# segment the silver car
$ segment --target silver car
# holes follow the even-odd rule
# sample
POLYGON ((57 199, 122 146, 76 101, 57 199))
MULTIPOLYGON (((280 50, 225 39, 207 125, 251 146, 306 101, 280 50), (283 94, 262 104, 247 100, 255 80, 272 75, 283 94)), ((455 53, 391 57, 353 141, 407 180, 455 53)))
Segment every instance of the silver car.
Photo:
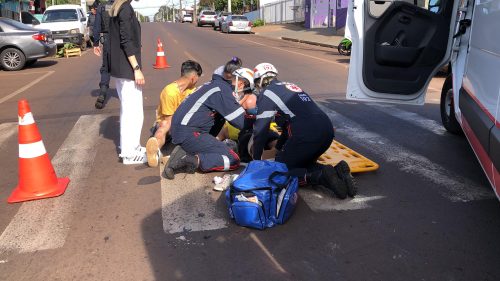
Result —
POLYGON ((197 19, 198 23, 197 22, 198 27, 200 27, 204 25, 210 25, 214 26, 215 24, 216 13, 214 11, 206 10, 202 10, 199 15, 197 19))
POLYGON ((231 13, 229 12, 221 12, 216 16, 214 26, 213 28, 214 30, 221 29, 222 23, 226 20, 227 16, 231 15, 231 13))
POLYGON ((221 32, 231 33, 232 32, 240 32, 249 33, 251 32, 252 22, 248 20, 249 19, 245 16, 241 15, 229 15, 223 23, 222 22, 221 32))
POLYGON ((50 30, 43 30, 35 29, 22 23, 6 18, 0 17, 0 64, 4 70, 13 71, 22 69, 24 66, 33 64, 40 58, 56 55, 57 48, 52 38, 52 34, 50 30))

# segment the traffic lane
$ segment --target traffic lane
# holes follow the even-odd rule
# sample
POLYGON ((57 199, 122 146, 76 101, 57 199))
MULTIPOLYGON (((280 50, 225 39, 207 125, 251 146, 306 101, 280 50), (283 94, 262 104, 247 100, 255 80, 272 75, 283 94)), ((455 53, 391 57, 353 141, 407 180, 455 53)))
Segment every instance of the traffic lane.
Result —
POLYGON ((243 65, 252 69, 257 64, 263 62, 273 63, 278 68, 280 80, 294 82, 308 92, 313 93, 324 92, 326 98, 326 92, 339 98, 344 98, 347 75, 346 70, 346 65, 336 61, 340 56, 333 53, 328 48, 315 47, 310 48, 300 44, 274 40, 254 35, 242 34, 223 34, 208 28, 199 28, 188 25, 175 25, 175 28, 168 28, 171 24, 166 24, 165 29, 172 34, 172 37, 186 45, 186 49, 196 57, 208 59, 213 62, 210 66, 214 68, 225 63, 229 59, 234 56, 240 57, 243 61, 243 65))

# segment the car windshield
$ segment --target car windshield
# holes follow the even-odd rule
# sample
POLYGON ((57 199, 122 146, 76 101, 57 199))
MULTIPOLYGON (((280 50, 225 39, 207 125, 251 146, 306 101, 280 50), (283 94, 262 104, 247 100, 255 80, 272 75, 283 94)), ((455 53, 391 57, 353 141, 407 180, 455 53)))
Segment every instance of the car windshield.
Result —
POLYGON ((245 16, 232 16, 232 20, 235 21, 248 21, 247 17, 245 16))
POLYGON ((212 11, 207 11, 203 12, 203 15, 216 15, 216 13, 212 11))
POLYGON ((41 21, 45 23, 50 22, 60 22, 73 21, 77 21, 78 19, 77 13, 75 9, 63 9, 59 10, 49 10, 45 12, 43 17, 41 21))

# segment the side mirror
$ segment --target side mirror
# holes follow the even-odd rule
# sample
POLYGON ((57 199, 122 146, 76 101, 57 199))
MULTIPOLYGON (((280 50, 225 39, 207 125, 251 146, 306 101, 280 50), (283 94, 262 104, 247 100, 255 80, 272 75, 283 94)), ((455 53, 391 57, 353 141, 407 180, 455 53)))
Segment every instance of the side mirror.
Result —
POLYGON ((33 19, 32 21, 32 25, 40 25, 40 23, 37 19, 33 19))
POLYGON ((86 22, 86 18, 84 17, 79 20, 82 22, 86 22))

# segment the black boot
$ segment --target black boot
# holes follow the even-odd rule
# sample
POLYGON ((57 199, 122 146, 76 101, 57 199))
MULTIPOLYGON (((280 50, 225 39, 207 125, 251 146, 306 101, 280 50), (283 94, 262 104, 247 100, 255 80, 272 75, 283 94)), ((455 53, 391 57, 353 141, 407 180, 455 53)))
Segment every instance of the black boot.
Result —
POLYGON ((103 86, 100 86, 100 92, 95 104, 95 108, 97 109, 101 109, 104 107, 105 99, 106 101, 107 92, 109 87, 105 85, 101 85, 103 86))
POLYGON ((350 197, 354 197, 357 193, 357 186, 351 173, 349 165, 344 161, 342 160, 334 167, 337 172, 338 177, 344 182, 347 187, 347 193, 350 197))
POLYGON ((175 173, 179 172, 183 170, 187 173, 194 173, 198 167, 198 160, 196 156, 187 154, 178 144, 173 150, 167 162, 164 170, 166 178, 171 180, 175 178, 175 173))
POLYGON ((340 199, 345 199, 347 196, 347 185, 339 177, 336 170, 333 166, 329 165, 324 165, 319 169, 311 173, 307 173, 306 178, 308 184, 315 185, 320 185, 331 191, 340 199))

